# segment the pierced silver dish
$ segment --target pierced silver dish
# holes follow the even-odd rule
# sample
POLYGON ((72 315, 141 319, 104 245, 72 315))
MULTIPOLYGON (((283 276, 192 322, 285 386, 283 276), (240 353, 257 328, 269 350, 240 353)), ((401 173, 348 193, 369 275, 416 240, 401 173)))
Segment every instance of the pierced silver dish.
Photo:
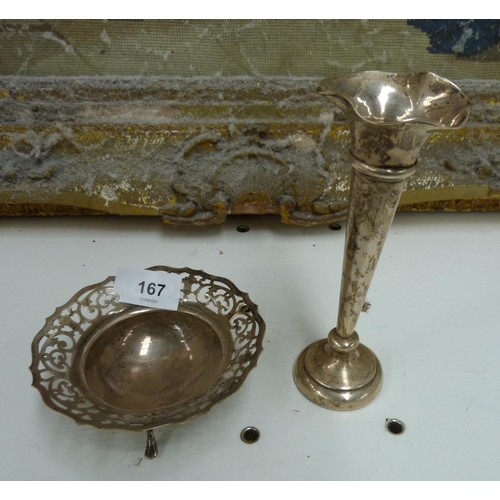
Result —
POLYGON ((121 303, 114 289, 114 276, 82 289, 48 318, 45 325, 32 341, 32 362, 33 386, 37 388, 47 406, 72 418, 79 424, 89 424, 101 429, 122 429, 148 432, 146 456, 153 459, 158 453, 152 428, 183 422, 197 415, 208 413, 213 406, 239 389, 261 353, 265 324, 249 297, 228 280, 187 268, 178 269, 156 265, 148 270, 181 274, 183 282, 178 310, 174 311, 144 307, 121 303))

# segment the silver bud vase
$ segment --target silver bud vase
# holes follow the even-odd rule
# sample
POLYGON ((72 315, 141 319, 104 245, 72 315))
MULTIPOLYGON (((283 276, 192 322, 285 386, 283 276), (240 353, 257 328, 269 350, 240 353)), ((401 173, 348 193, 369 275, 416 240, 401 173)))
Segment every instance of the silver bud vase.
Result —
POLYGON ((311 401, 325 408, 340 410, 351 410, 363 407, 376 397, 382 386, 382 371, 380 363, 374 353, 360 342, 355 329, 387 235, 408 177, 415 172, 420 150, 431 134, 439 130, 459 128, 467 121, 470 105, 468 98, 453 83, 432 73, 397 74, 371 71, 333 79, 324 79, 316 89, 344 111, 350 126, 351 140, 349 159, 351 166, 350 196, 337 327, 331 330, 327 338, 310 344, 300 355, 294 367, 294 380, 300 392, 311 401))

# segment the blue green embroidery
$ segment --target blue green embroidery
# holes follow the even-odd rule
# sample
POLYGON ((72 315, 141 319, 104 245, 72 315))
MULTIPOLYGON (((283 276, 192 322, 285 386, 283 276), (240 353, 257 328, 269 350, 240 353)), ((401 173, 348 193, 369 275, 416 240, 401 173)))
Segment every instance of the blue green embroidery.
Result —
POLYGON ((408 24, 424 32, 429 36, 430 46, 427 48, 428 52, 435 54, 454 54, 458 56, 473 56, 493 47, 500 42, 500 20, 407 20, 408 24))

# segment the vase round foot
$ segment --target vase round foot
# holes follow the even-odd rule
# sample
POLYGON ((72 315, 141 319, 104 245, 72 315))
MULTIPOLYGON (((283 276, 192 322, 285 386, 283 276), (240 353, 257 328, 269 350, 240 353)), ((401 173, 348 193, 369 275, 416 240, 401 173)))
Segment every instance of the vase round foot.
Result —
POLYGON ((312 344, 302 351, 295 364, 294 371, 294 378, 296 386, 303 395, 312 402, 324 408, 335 410, 353 410, 361 408, 372 402, 379 392, 382 386, 382 369, 379 361, 373 352, 361 343, 351 352, 337 352, 330 347, 327 340, 323 339, 312 344))

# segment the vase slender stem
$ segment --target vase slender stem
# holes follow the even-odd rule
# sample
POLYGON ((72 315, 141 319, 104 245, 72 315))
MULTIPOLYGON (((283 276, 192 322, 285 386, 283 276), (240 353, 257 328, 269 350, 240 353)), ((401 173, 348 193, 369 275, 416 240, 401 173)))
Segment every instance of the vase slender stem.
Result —
POLYGON ((414 168, 397 169, 383 169, 379 167, 375 171, 357 160, 350 156, 352 169, 351 174, 349 210, 349 215, 347 224, 343 268, 336 334, 343 339, 349 339, 354 333, 356 324, 360 314, 382 250, 408 176, 414 172, 414 168))

